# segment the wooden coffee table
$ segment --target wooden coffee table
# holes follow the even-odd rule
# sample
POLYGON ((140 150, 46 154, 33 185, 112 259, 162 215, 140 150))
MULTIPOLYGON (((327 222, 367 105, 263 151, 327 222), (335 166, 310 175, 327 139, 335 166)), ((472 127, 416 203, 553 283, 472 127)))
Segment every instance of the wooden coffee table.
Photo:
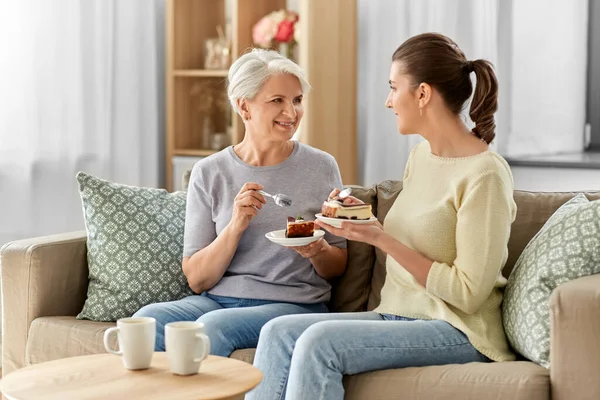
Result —
POLYGON ((23 400, 36 399, 110 399, 114 398, 141 399, 192 399, 196 400, 243 399, 245 393, 257 386, 262 379, 262 373, 250 364, 234 359, 215 356, 209 356, 202 362, 198 375, 178 376, 170 373, 166 352, 156 352, 153 357, 151 367, 145 370, 129 371, 123 367, 121 357, 110 354, 102 354, 74 357, 51 361, 26 367, 13 372, 0 380, 0 390, 7 399, 23 400))

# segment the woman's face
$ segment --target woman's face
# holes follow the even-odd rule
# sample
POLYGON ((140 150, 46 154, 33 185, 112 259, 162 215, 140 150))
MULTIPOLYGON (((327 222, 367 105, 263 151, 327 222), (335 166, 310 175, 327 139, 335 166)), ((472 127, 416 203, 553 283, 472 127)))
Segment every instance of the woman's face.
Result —
POLYGON ((396 116, 398 131, 402 134, 414 134, 418 133, 422 120, 419 107, 419 97, 417 91, 412 87, 412 83, 409 76, 403 73, 401 62, 395 61, 391 66, 389 82, 390 86, 390 92, 385 102, 385 106, 393 110, 396 116))
POLYGON ((290 140, 298 127, 304 112, 302 101, 303 97, 302 92, 302 88, 298 78, 290 74, 278 74, 271 77, 265 82, 260 90, 252 100, 246 101, 248 114, 249 119, 244 122, 252 127, 252 131, 256 133, 270 141, 285 141, 290 140))

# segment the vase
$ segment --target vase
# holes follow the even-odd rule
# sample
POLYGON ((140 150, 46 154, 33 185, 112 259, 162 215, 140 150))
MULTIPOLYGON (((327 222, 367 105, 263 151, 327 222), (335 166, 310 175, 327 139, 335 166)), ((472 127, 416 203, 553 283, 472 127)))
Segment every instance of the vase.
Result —
POLYGON ((212 146, 212 135, 215 129, 213 121, 209 115, 202 115, 202 128, 201 145, 203 149, 210 149, 212 146))
POLYGON ((279 53, 285 57, 295 62, 294 55, 294 50, 296 43, 293 41, 289 42, 282 42, 278 44, 279 53))

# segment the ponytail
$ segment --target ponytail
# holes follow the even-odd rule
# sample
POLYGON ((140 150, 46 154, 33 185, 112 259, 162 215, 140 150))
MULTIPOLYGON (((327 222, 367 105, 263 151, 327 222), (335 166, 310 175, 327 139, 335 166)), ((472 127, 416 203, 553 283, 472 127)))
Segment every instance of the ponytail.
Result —
POLYGON ((487 143, 491 143, 495 136, 495 126, 494 115, 497 110, 498 104, 497 100, 498 94, 498 82, 491 63, 486 60, 479 59, 472 61, 468 61, 465 66, 469 72, 475 72, 476 78, 476 84, 469 114, 471 119, 476 124, 473 129, 473 133, 487 143))

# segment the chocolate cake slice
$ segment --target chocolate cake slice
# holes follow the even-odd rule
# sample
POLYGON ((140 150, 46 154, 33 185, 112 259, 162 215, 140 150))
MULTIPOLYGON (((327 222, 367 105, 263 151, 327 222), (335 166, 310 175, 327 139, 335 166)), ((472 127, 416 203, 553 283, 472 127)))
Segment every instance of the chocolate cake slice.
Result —
POLYGON ((301 216, 295 218, 293 217, 288 217, 287 220, 286 237, 290 238, 305 237, 309 237, 313 236, 314 232, 314 221, 305 221, 301 216))

